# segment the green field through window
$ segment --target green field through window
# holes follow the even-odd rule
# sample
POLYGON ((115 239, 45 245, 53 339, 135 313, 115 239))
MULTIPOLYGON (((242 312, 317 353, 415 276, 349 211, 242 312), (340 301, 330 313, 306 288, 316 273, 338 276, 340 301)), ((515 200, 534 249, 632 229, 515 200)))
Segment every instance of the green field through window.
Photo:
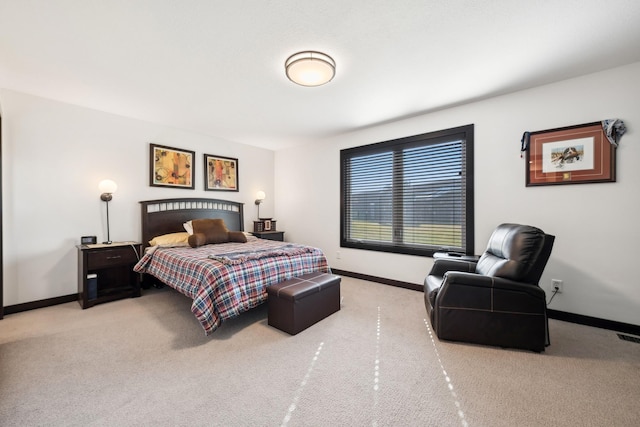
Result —
MULTIPOLYGON (((423 245, 450 247, 460 247, 462 243, 462 233, 461 226, 457 225, 435 224, 424 224, 417 227, 403 227, 404 236, 403 243, 423 245)), ((351 238, 354 240, 386 242, 392 243, 392 226, 381 224, 375 222, 357 221, 351 221, 351 238)))

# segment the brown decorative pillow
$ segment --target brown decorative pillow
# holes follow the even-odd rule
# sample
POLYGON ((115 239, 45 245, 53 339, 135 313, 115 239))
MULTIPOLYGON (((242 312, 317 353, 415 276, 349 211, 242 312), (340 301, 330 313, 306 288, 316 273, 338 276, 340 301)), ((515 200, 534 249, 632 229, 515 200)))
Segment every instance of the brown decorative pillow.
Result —
POLYGON ((191 247, 196 248, 203 245, 207 244, 206 237, 204 234, 200 233, 194 233, 188 237, 188 242, 191 247))
POLYGON ((194 234, 200 233, 205 235, 207 244, 213 243, 214 244, 228 242, 228 230, 222 219, 198 219, 192 221, 193 229, 194 234))
POLYGON ((228 241, 231 242, 246 243, 247 241, 246 235, 243 232, 239 231, 229 231, 228 234, 228 241))
POLYGON ((190 246, 194 248, 208 244, 216 244, 230 242, 236 242, 243 243, 247 242, 246 236, 243 232, 237 231, 229 231, 224 223, 223 219, 201 219, 191 221, 193 228, 193 234, 188 237, 188 242, 190 246))

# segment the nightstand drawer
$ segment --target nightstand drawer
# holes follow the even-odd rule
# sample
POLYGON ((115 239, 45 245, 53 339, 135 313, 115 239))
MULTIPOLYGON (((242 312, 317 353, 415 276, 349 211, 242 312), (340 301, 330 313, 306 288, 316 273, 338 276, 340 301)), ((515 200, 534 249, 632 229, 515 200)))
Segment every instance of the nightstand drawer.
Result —
POLYGON ((88 270, 92 270, 130 263, 137 263, 137 255, 132 247, 127 246, 125 247, 121 247, 110 249, 95 251, 93 251, 88 254, 87 265, 88 270))
POLYGON ((284 231, 266 231, 258 232, 254 231, 252 234, 257 237, 262 239, 278 241, 284 241, 284 231))

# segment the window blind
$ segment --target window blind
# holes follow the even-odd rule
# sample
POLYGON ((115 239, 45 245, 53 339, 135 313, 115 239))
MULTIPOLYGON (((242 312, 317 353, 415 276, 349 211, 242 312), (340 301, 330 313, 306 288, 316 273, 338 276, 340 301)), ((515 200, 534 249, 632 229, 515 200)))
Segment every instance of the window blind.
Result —
POLYGON ((473 125, 415 136, 341 151, 341 246, 404 253, 429 255, 438 250, 452 250, 469 253, 473 252, 473 174, 472 161, 473 125))

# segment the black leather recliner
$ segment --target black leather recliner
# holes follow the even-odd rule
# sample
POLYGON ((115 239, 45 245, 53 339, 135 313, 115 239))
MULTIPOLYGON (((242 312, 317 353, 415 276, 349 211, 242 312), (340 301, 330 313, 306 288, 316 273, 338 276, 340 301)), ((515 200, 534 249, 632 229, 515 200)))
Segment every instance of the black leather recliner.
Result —
POLYGON ((500 224, 493 233, 486 250, 477 262, 446 258, 435 259, 434 265, 424 282, 424 299, 433 330, 440 339, 531 350, 538 352, 543 351, 549 342, 545 292, 537 285, 550 255, 555 238, 532 226, 513 224, 500 224))

